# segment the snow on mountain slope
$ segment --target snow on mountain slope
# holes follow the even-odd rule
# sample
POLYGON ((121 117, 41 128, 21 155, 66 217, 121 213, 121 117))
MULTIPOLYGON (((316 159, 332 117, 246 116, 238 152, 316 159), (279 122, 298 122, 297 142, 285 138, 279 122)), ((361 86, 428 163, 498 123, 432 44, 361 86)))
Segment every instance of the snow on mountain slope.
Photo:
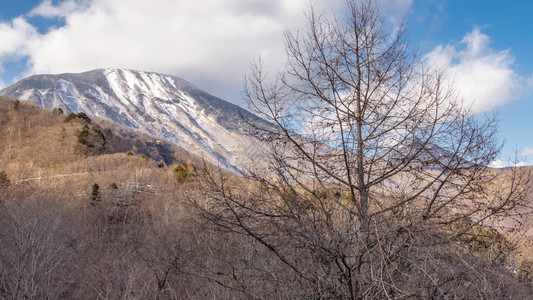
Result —
POLYGON ((256 117, 244 109, 206 93, 187 82, 177 77, 149 72, 136 71, 123 69, 100 69, 82 73, 51 75, 35 75, 24 79, 0 92, 3 95, 33 102, 49 109, 60 107, 67 113, 83 112, 116 122, 131 128, 144 131, 154 136, 166 139, 179 145, 192 153, 202 156, 209 162, 234 170, 244 167, 250 156, 261 155, 256 139, 252 136, 244 134, 247 125, 241 117, 256 119, 256 117))

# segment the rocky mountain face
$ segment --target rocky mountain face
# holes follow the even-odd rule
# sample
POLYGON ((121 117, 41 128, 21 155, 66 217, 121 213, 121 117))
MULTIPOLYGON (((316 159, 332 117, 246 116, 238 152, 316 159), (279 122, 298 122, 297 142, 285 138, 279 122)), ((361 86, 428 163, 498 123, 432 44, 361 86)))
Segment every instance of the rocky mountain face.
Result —
POLYGON ((257 121, 257 117, 244 109, 204 92, 186 81, 176 77, 154 73, 121 69, 99 69, 83 73, 51 75, 36 75, 26 78, 7 88, 0 91, 0 94, 33 102, 49 109, 59 107, 66 113, 75 113, 82 112, 116 122, 133 129, 144 131, 152 136, 168 140, 201 157, 212 163, 235 171, 245 166, 251 157, 257 157, 261 149, 252 135, 246 134, 248 125, 245 119, 257 121))

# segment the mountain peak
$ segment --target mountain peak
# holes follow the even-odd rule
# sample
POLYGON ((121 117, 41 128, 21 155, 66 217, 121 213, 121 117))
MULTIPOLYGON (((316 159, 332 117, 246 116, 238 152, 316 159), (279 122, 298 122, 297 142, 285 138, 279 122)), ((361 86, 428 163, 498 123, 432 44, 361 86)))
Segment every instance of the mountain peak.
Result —
POLYGON ((245 157, 256 153, 254 146, 257 142, 253 137, 243 134, 246 124, 241 117, 257 118, 247 111, 235 105, 206 93, 188 82, 176 76, 126 69, 107 68, 78 73, 35 75, 28 77, 1 91, 0 94, 36 103, 48 109, 59 107, 68 114, 82 112, 116 122, 133 129, 138 129, 156 137, 167 139, 193 153, 199 154, 210 162, 235 170, 241 167, 245 157))

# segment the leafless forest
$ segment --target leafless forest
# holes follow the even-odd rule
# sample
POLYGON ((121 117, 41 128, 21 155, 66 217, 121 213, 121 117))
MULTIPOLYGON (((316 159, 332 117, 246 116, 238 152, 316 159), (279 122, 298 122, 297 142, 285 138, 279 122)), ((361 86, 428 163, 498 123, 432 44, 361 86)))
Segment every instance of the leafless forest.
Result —
POLYGON ((258 163, 237 175, 206 164, 180 148, 82 114, 65 116, 60 110, 45 111, 14 99, 0 98, 0 299, 530 299, 533 292, 533 249, 531 245, 531 194, 529 167, 498 170, 486 167, 499 153, 501 146, 496 139, 497 121, 490 117, 473 117, 447 82, 443 71, 429 68, 408 48, 403 28, 388 30, 372 1, 347 1, 348 15, 330 19, 311 8, 305 30, 285 32, 288 61, 284 74, 267 74, 266 62, 256 61, 247 77, 245 95, 254 113, 276 124, 267 130, 250 122, 250 130, 272 154, 270 161, 258 163))

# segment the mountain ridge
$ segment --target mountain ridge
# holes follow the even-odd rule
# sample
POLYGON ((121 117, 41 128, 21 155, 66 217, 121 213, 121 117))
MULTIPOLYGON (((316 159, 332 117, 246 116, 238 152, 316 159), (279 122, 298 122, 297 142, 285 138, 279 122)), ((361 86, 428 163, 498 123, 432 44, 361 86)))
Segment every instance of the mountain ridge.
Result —
POLYGON ((241 107, 214 96, 198 88, 189 82, 175 76, 149 72, 124 69, 96 69, 87 72, 73 73, 33 75, 23 79, 11 86, 0 91, 2 95, 33 102, 48 109, 59 107, 67 113, 75 113, 82 112, 113 121, 132 129, 141 130, 153 136, 168 140, 204 158, 211 163, 217 164, 234 171, 241 169, 248 163, 250 157, 260 155, 260 148, 257 139, 247 133, 247 120, 255 122, 263 122, 265 126, 270 126, 268 122, 261 119, 241 107))

